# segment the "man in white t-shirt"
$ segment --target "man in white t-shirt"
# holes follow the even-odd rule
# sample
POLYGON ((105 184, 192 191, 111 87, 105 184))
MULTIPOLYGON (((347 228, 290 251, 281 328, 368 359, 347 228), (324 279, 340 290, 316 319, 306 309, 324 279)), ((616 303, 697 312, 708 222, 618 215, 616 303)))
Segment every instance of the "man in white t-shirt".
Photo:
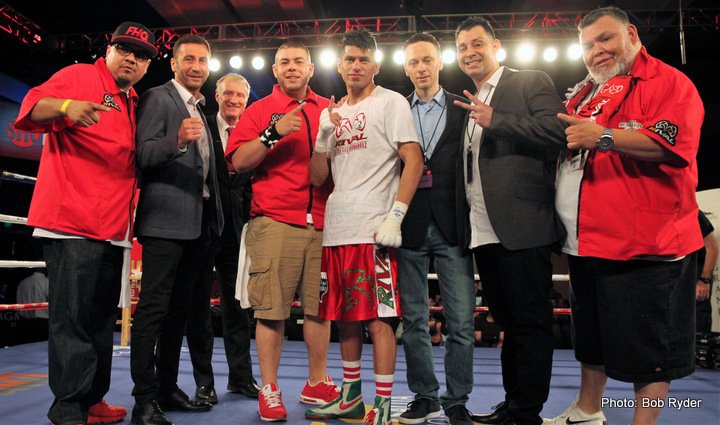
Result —
POLYGON ((390 424, 390 402, 396 354, 396 343, 391 324, 400 314, 399 294, 396 282, 397 269, 394 248, 401 246, 401 223, 417 187, 422 171, 422 157, 407 100, 401 95, 375 85, 372 78, 379 72, 379 65, 374 58, 376 47, 375 39, 364 29, 345 34, 338 70, 346 84, 348 95, 334 111, 334 102, 321 114, 319 131, 311 166, 311 181, 316 185, 323 184, 332 168, 334 189, 327 201, 323 239, 322 277, 319 317, 337 321, 340 336, 344 378, 340 397, 335 401, 307 411, 305 416, 310 419, 365 418, 365 424, 390 424), (373 354, 376 388, 374 407, 366 416, 359 381, 363 322, 365 322, 374 344, 373 354))

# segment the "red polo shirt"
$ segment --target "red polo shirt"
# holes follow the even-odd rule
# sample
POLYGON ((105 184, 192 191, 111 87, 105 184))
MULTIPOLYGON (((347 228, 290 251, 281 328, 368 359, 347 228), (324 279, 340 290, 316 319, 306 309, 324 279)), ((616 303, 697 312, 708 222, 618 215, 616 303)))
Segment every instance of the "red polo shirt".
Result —
POLYGON ((139 98, 133 88, 128 96, 120 89, 107 68, 104 57, 92 64, 72 65, 59 71, 43 84, 30 90, 22 103, 15 127, 22 130, 48 133, 47 141, 43 147, 38 177, 29 211, 28 225, 99 240, 123 240, 126 236, 131 215, 135 181, 135 107, 139 98), (47 97, 90 101, 111 107, 109 112, 99 112, 101 120, 88 128, 75 125, 67 118, 56 120, 46 125, 35 124, 29 118, 32 110, 39 100, 47 97))
MULTIPOLYGON (((319 188, 312 188, 309 176, 309 165, 318 129, 320 112, 329 105, 329 100, 317 95, 309 88, 305 99, 306 105, 301 112, 302 123, 300 130, 283 137, 267 154, 261 163, 256 167, 252 181, 253 194, 251 208, 251 216, 263 215, 284 223, 302 226, 307 225, 307 214, 311 212, 315 229, 323 229, 325 204, 332 187, 330 182, 319 188)), ((279 85, 275 85, 272 94, 253 103, 242 115, 238 124, 230 137, 226 151, 226 158, 230 160, 235 150, 242 144, 253 140, 274 121, 298 106, 298 102, 281 91, 279 85)))
POLYGON ((698 180, 696 159, 704 113, 703 104, 693 83, 680 71, 652 57, 642 48, 630 72, 634 85, 617 111, 602 111, 610 114, 608 128, 619 129, 635 128, 677 156, 675 160, 663 162, 642 161, 612 151, 604 153, 596 150, 588 158, 581 186, 578 227, 578 255, 617 260, 627 260, 649 256, 679 257, 693 252, 703 246, 697 220, 698 212, 695 193, 698 180))

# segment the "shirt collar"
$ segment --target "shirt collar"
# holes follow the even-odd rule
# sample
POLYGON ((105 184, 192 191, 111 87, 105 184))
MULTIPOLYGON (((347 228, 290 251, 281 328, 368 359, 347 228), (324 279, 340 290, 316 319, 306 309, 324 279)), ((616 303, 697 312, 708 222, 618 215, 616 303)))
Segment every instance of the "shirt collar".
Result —
POLYGON ((219 126, 220 133, 226 133, 228 128, 230 128, 230 126, 223 118, 220 113, 219 111, 216 115, 216 119, 219 126))
POLYGON ((441 86, 440 89, 436 94, 430 101, 431 102, 426 102, 418 97, 416 90, 413 94, 411 102, 411 107, 415 107, 418 103, 422 103, 421 104, 434 102, 441 106, 445 105, 446 100, 445 97, 445 93, 441 86))
POLYGON ((500 66, 493 74, 485 83, 485 84, 489 84, 493 87, 497 87, 505 66, 500 66))
POLYGON ((205 99, 204 95, 200 94, 200 95, 197 99, 183 86, 177 81, 173 78, 171 81, 177 90, 183 102, 189 105, 196 106, 199 102, 203 106, 205 106, 205 99))
POLYGON ((629 74, 642 80, 646 80, 653 77, 657 71, 657 60, 652 57, 647 53, 646 48, 642 46, 636 57, 629 74))
MULTIPOLYGON (((272 95, 281 99, 283 99, 286 107, 293 104, 297 105, 298 101, 295 99, 286 95, 282 90, 278 84, 274 84, 272 95)), ((314 93, 308 85, 305 99, 302 100, 308 102, 318 104, 318 96, 315 92, 314 93)))

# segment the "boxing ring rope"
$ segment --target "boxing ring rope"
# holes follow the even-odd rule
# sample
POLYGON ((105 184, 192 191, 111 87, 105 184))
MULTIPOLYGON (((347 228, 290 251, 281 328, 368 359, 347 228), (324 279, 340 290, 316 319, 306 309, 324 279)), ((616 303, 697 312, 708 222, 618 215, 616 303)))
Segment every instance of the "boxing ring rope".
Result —
MULTIPOLYGON (((35 303, 13 304, 0 304, 0 311, 21 311, 40 310, 48 308, 48 302, 39 302, 35 303)), ((127 346, 129 342, 129 331, 131 324, 131 307, 126 307, 122 309, 122 318, 118 321, 121 326, 121 346, 127 346)), ((0 260, 0 268, 43 268, 47 266, 44 261, 0 260)), ((0 179, 5 180, 29 184, 34 184, 37 179, 33 177, 2 171, 0 179)), ((8 215, 0 214, 0 222, 14 224, 27 225, 27 218, 8 215)), ((569 281, 569 275, 565 274, 553 274, 553 282, 565 282, 569 281)), ((572 310, 568 308, 553 308, 554 315, 570 315, 572 310)), ((141 282, 141 272, 132 270, 130 279, 134 282, 141 282)), ((444 310, 442 306, 430 306, 430 312, 443 312, 444 310)), ((428 273, 428 280, 438 280, 438 275, 435 273, 428 273)), ((476 307, 475 312, 489 312, 488 307, 476 307)), ((210 305, 219 305, 219 298, 214 298, 210 300, 210 305)), ((296 301, 292 303, 292 307, 302 307, 300 302, 296 301)), ((476 282, 480 280, 479 276, 475 274, 474 279, 476 282)))

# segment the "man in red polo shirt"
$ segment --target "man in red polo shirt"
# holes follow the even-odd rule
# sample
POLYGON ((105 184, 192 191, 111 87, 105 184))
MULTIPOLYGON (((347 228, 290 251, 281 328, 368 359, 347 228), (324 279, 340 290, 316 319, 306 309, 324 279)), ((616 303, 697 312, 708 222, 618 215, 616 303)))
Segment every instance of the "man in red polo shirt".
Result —
POLYGON ((556 207, 568 234, 563 251, 568 254, 574 301, 572 306, 576 357, 582 364, 579 399, 550 424, 578 423, 598 425, 607 423, 600 407, 607 377, 633 383, 637 405, 632 423, 636 425, 655 424, 661 409, 643 401, 665 399, 671 382, 694 372, 694 307, 696 272, 696 251, 703 246, 699 225, 695 191, 698 177, 696 159, 704 110, 697 89, 684 74, 649 55, 641 43, 635 26, 629 23, 628 15, 613 6, 588 13, 579 24, 580 39, 589 76, 568 95, 567 114, 558 115, 566 124, 567 148, 572 152, 560 164, 558 172, 556 207))
POLYGON ((18 129, 49 133, 44 148, 27 224, 35 227, 34 236, 42 238, 49 279, 49 337, 48 342, 49 384, 55 398, 47 416, 54 424, 101 423, 120 422, 126 414, 125 408, 108 405, 103 399, 110 386, 113 336, 120 290, 123 247, 130 248, 132 200, 135 189, 135 108, 138 97, 132 86, 145 75, 151 58, 157 54, 152 33, 141 24, 127 22, 120 25, 113 35, 105 56, 92 64, 77 64, 62 69, 41 85, 32 89, 24 99, 15 125, 18 129))
POLYGON ((262 390, 259 395, 259 413, 262 420, 271 421, 285 420, 287 416, 278 385, 277 373, 281 355, 285 319, 289 318, 291 305, 297 291, 300 296, 304 311, 304 339, 308 350, 309 378, 301 394, 301 401, 312 404, 324 404, 335 399, 340 393, 326 373, 326 359, 329 340, 329 322, 318 317, 318 298, 320 291, 320 268, 325 202, 330 191, 328 186, 313 188, 310 183, 309 163, 318 129, 320 112, 330 104, 328 100, 316 94, 307 86, 314 70, 308 49, 299 42, 287 42, 278 48, 272 70, 278 82, 270 95, 252 104, 242 116, 228 143, 226 154, 236 172, 253 171, 251 217, 246 238, 246 247, 251 261, 248 294, 256 320, 256 342, 262 378, 262 390))

